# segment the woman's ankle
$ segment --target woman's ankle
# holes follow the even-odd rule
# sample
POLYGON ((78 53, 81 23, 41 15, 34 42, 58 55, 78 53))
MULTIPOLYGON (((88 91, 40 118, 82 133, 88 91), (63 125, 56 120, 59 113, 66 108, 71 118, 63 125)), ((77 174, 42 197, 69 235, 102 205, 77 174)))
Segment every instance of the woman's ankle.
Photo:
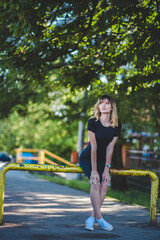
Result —
POLYGON ((92 212, 91 217, 98 219, 101 219, 102 217, 102 215, 97 215, 97 216, 93 213, 92 212))
POLYGON ((98 219, 102 219, 103 218, 102 215, 96 215, 96 217, 94 218, 98 219))
POLYGON ((94 209, 91 214, 92 217, 96 218, 96 213, 95 215, 94 209))

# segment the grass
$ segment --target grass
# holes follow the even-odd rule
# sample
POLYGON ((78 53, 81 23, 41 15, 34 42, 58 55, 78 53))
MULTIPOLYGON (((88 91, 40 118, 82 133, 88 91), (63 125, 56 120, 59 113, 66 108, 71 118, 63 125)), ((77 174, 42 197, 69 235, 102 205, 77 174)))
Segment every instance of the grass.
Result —
MULTIPOLYGON (((110 197, 115 199, 118 201, 125 203, 133 204, 133 205, 137 204, 141 206, 143 206, 147 208, 150 208, 150 193, 148 193, 142 192, 134 189, 126 190, 128 191, 123 191, 113 190, 109 187, 107 194, 107 197, 110 197)), ((81 180, 74 179, 70 180, 55 175, 55 176, 46 175, 34 173, 32 173, 33 175, 42 179, 45 179, 52 182, 63 185, 66 185, 73 188, 84 191, 89 193, 90 189, 90 183, 88 179, 88 178, 85 177, 81 180)), ((158 205, 158 211, 160 211, 160 200, 159 198, 158 205)))

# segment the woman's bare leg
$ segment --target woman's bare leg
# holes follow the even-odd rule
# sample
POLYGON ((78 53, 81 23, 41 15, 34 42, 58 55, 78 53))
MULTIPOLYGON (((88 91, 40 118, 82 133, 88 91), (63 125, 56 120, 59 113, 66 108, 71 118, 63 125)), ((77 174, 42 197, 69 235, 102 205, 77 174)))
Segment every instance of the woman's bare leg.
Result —
MULTIPOLYGON (((108 189, 108 185, 107 184, 102 182, 100 186, 99 192, 100 196, 100 200, 99 211, 100 213, 100 208, 103 203, 106 196, 107 191, 108 189)), ((96 212, 95 214, 94 207, 91 215, 92 217, 96 217, 96 212)), ((101 217, 97 217, 98 219, 102 217, 102 214, 101 217)))
POLYGON ((102 205, 106 196, 108 188, 108 185, 107 184, 102 182, 100 188, 100 199, 101 205, 102 205))
POLYGON ((100 218, 102 218, 101 211, 100 213, 101 199, 99 185, 99 183, 95 183, 97 184, 91 184, 90 195, 91 202, 93 207, 93 212, 91 216, 95 217, 99 219, 100 218))

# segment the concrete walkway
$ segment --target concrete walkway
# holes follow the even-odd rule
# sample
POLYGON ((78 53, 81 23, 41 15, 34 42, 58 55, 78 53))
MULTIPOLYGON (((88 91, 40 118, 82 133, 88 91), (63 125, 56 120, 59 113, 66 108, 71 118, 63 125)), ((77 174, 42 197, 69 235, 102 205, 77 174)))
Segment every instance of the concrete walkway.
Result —
MULTIPOLYGON (((6 175, 5 205, 4 212, 4 219, 3 224, 0 228, 0 240, 9 240, 13 239, 18 240, 30 240, 28 239, 39 240, 62 239, 73 240, 90 239, 95 240, 99 239, 132 240, 142 239, 145 240, 160 240, 160 227, 148 227, 150 216, 149 210, 139 206, 133 206, 117 202, 110 198, 106 199, 102 209, 104 213, 104 218, 112 224, 114 228, 114 230, 110 232, 104 232, 96 223, 94 232, 85 231, 84 226, 85 219, 90 215, 91 207, 89 198, 89 194, 69 187, 52 183, 35 177, 26 172, 20 171, 9 171, 6 175)), ((158 216, 158 223, 160 223, 160 216, 158 216)))

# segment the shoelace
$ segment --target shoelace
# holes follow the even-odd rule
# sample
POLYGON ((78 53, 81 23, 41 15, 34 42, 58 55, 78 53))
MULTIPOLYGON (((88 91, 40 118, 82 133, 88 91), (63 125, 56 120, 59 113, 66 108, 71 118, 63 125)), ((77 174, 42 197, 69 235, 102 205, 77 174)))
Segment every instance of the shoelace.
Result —
POLYGON ((104 222, 104 221, 99 222, 104 226, 102 227, 107 227, 105 223, 104 222))
POLYGON ((104 220, 100 221, 100 224, 105 228, 110 227, 110 224, 103 219, 104 220))

